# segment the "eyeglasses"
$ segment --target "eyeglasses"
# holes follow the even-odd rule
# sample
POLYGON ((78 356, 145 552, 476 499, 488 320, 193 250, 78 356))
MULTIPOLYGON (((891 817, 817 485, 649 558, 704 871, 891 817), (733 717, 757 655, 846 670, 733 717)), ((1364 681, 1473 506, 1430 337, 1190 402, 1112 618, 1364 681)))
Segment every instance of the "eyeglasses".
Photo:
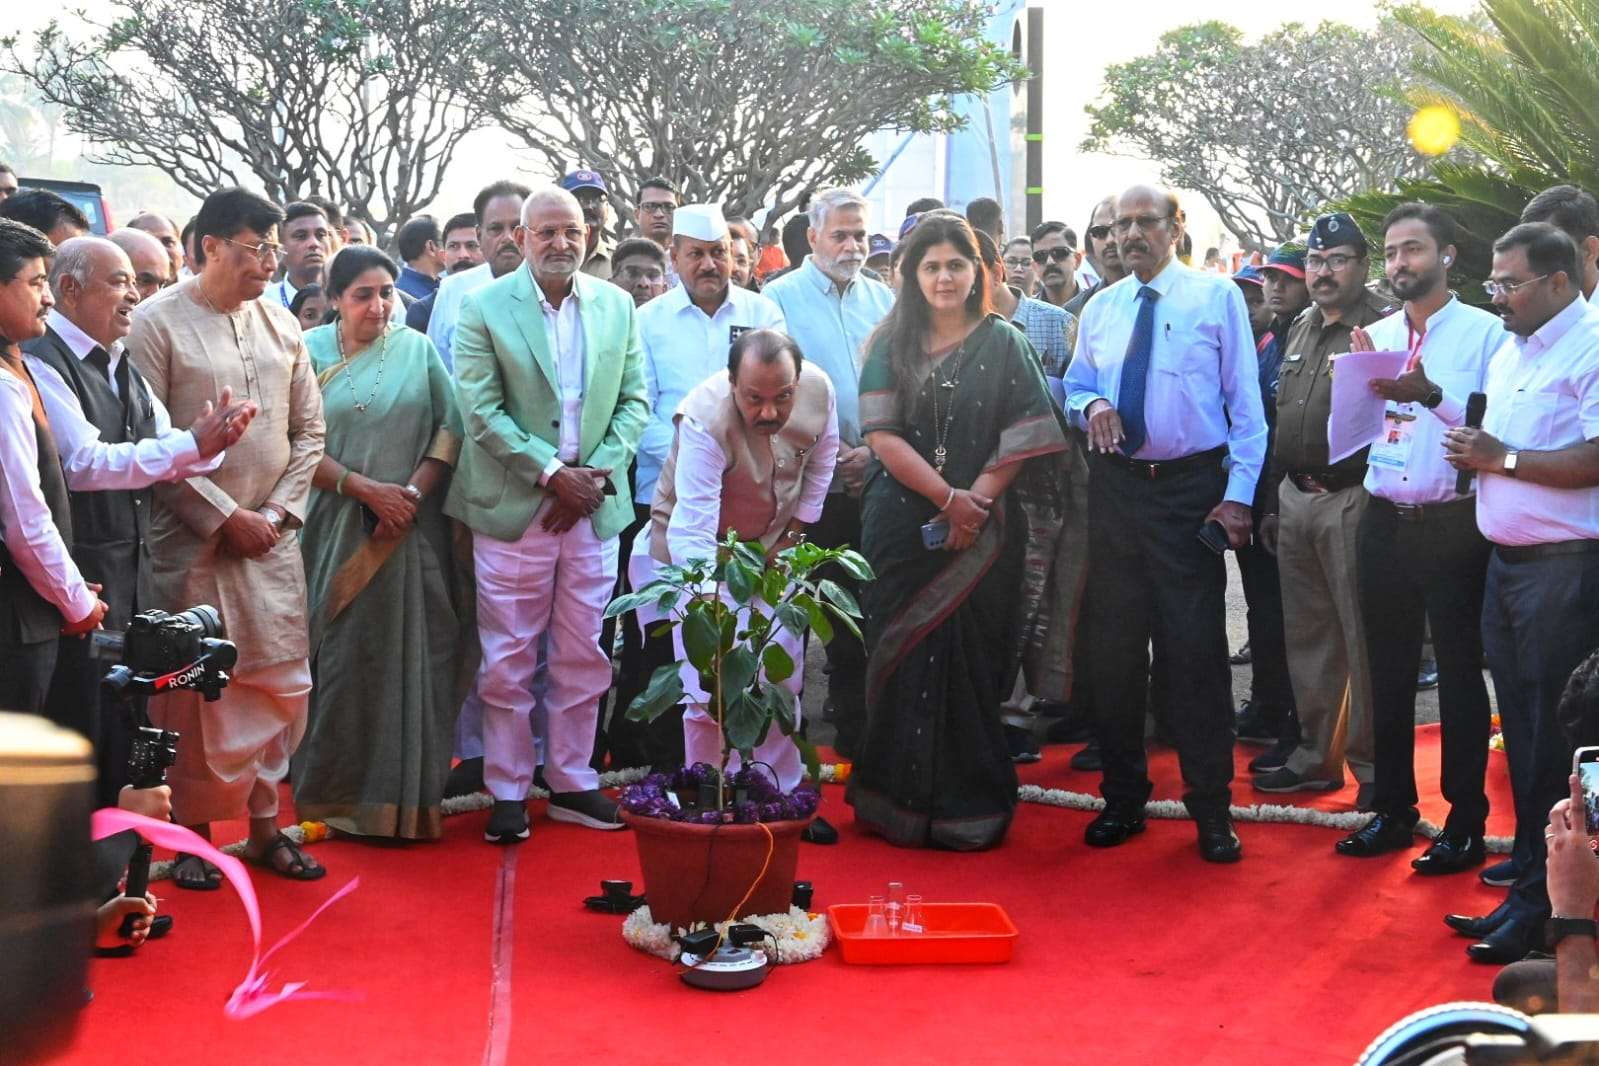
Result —
POLYGON ((1483 283, 1483 289, 1490 299, 1507 298, 1524 287, 1533 283, 1547 278, 1549 274, 1544 274, 1518 282, 1503 282, 1489 279, 1483 283))
POLYGON ((1322 257, 1307 256, 1303 267, 1307 273, 1314 273, 1324 270, 1332 272, 1340 271, 1348 265, 1362 257, 1346 254, 1335 254, 1322 257))
POLYGON ((246 244, 229 238, 223 237, 224 242, 246 250, 252 254, 261 264, 266 265, 276 260, 282 253, 282 244, 270 242, 263 242, 257 245, 246 244))
POLYGON ((1023 271, 1029 268, 1033 263, 1032 257, 1006 257, 1003 262, 1008 269, 1019 271, 1023 271))
POLYGON ((648 202, 639 204, 638 209, 640 213, 647 214, 655 214, 670 215, 675 212, 675 205, 668 202, 648 202))
POLYGON ((1059 248, 1037 250, 1032 253, 1032 260, 1042 266, 1046 261, 1063 262, 1075 255, 1075 251, 1069 247, 1057 247, 1059 248))
POLYGON ((1135 226, 1141 231, 1149 231, 1154 229, 1171 218, 1171 216, 1141 215, 1140 216, 1119 218, 1114 221, 1113 228, 1118 234, 1124 234, 1130 232, 1135 226))
POLYGON ((1103 240, 1109 236, 1112 228, 1110 225, 1100 225, 1089 227, 1086 232, 1087 236, 1096 240, 1103 240))

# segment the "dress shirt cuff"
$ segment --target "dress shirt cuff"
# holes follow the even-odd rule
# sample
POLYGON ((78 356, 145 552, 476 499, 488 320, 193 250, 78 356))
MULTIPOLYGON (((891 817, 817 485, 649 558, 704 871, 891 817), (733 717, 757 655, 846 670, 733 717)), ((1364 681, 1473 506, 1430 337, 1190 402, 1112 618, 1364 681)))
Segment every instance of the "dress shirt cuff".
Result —
POLYGON ((1088 426, 1088 420, 1087 409, 1100 400, 1110 403, 1104 396, 1096 395, 1081 395, 1077 397, 1069 397, 1070 408, 1068 412, 1071 424, 1077 429, 1087 432, 1088 426))
POLYGON ((1432 414, 1449 427, 1458 427, 1464 424, 1465 410, 1465 404, 1444 391, 1442 401, 1432 410, 1432 414))
POLYGON ((810 525, 820 520, 824 507, 822 503, 809 504, 801 503, 796 506, 792 519, 810 525))
POLYGON ((1252 508, 1254 500, 1256 485, 1258 478, 1247 476, 1235 468, 1229 475, 1227 487, 1224 497, 1225 501, 1238 503, 1247 508, 1252 508))
POLYGON ((86 617, 93 608, 98 597, 80 580, 75 587, 67 592, 63 616, 65 625, 74 623, 86 617))
POLYGON ((544 467, 539 476, 539 484, 542 486, 547 486, 549 481, 555 474, 567 465, 557 456, 551 459, 544 467))

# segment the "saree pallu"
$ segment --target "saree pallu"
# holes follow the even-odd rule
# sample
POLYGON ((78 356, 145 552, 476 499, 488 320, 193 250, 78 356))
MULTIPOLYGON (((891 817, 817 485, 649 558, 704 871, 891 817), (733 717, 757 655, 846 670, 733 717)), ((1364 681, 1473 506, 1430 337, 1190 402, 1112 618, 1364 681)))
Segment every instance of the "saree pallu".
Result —
MULTIPOLYGON (((353 834, 432 839, 441 833, 440 804, 451 758, 455 717, 461 698, 462 583, 457 579, 451 525, 441 508, 448 484, 440 484, 418 508, 413 528, 396 541, 376 541, 363 528, 361 504, 349 497, 314 489, 302 538, 309 595, 313 688, 305 736, 292 763, 297 813, 353 834)), ((435 458, 453 466, 462 433, 451 381, 430 341, 412 330, 392 328, 381 359, 377 342, 343 363, 330 324, 305 334, 324 397, 328 455, 352 471, 381 482, 405 485, 423 458, 435 458)))
MULTIPOLYGON (((968 337, 957 387, 946 392, 952 405, 943 475, 952 486, 967 488, 985 471, 1021 461, 1024 465, 972 546, 961 552, 928 551, 920 527, 937 516, 937 507, 903 486, 874 459, 863 494, 863 551, 878 576, 865 591, 868 718, 865 737, 846 792, 858 819, 897 845, 973 850, 996 846, 1006 834, 1016 802, 1017 777, 1007 749, 1000 707, 1022 667, 1034 695, 1064 701, 1071 687, 1071 636, 1082 594, 1086 558, 1085 513, 1086 469, 1049 394, 1036 357, 1020 332, 993 315, 968 337)), ((937 440, 933 400, 936 375, 923 382, 909 420, 899 414, 886 352, 880 345, 867 359, 860 384, 863 431, 894 431, 931 463, 937 440)))

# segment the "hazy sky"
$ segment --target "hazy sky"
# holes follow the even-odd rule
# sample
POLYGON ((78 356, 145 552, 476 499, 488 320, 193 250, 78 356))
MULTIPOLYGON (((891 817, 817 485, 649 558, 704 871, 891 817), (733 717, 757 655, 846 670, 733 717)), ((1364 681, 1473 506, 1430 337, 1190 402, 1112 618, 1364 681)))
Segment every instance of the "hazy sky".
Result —
MULTIPOLYGON (((1293 5, 1215 0, 1147 0, 1133 7, 1079 0, 1034 0, 1034 6, 1044 6, 1048 51, 1045 63, 1045 215, 1064 218, 1079 228, 1086 220, 1078 217, 1097 196, 1154 175, 1154 168, 1143 161, 1076 151, 1089 125, 1082 106, 1096 95, 1105 66, 1151 51, 1161 33, 1184 24, 1209 19, 1227 20, 1254 37, 1295 17, 1293 5)), ((519 176, 535 181, 549 179, 540 160, 515 150, 504 133, 484 130, 465 141, 433 213, 443 216, 469 208, 471 197, 488 176, 519 176)), ((1345 0, 1327 14, 1354 25, 1369 26, 1376 20, 1376 0, 1345 0)), ((11 31, 33 31, 48 21, 54 5, 16 5, 8 17, 11 31)), ((1214 243, 1220 233, 1213 217, 1194 196, 1187 198, 1196 245, 1214 243)), ((109 0, 79 0, 91 17, 101 18, 114 9, 109 0)), ((1462 13, 1471 7, 1471 0, 1431 0, 1432 7, 1462 13)), ((123 219, 140 205, 112 205, 123 219)), ((1317 22, 1321 13, 1297 15, 1300 21, 1317 22)))

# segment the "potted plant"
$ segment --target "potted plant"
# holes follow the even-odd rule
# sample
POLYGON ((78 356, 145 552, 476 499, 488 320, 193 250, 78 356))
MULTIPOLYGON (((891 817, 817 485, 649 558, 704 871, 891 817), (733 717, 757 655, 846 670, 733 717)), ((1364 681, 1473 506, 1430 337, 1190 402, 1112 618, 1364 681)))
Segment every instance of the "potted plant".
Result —
MULTIPOLYGON (((615 599, 606 609, 607 618, 646 608, 644 622, 655 634, 680 626, 686 663, 696 671, 721 740, 720 765, 699 764, 670 774, 658 773, 622 790, 622 816, 633 829, 652 917, 674 927, 784 911, 789 905, 800 837, 819 804, 820 765, 814 746, 795 731, 794 696, 784 684, 801 667, 775 639, 782 628, 801 636, 808 629, 824 642, 831 641, 836 623, 859 637, 860 607, 847 589, 820 574, 833 565, 858 580, 871 580, 872 570, 860 553, 802 542, 769 558, 758 543, 742 542, 731 532, 714 558, 661 566, 651 584, 615 599), (784 795, 753 753, 774 727, 796 744, 813 781, 784 795), (731 776, 726 769, 733 752, 741 754, 741 768, 731 776)), ((661 666, 625 712, 630 720, 650 722, 685 698, 679 662, 661 666)))

